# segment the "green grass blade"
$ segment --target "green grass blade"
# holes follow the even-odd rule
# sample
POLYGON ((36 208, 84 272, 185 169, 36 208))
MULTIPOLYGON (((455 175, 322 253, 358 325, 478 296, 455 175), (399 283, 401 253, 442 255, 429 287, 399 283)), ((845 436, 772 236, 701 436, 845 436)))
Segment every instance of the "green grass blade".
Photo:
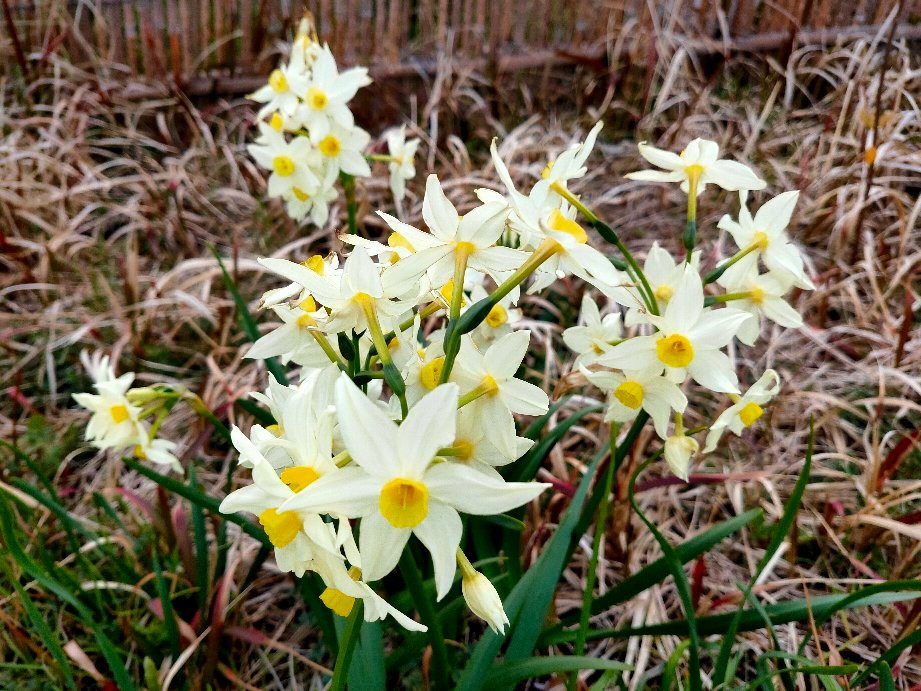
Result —
MULTIPOLYGON (((738 627, 739 632, 758 630, 764 627, 763 617, 765 612, 775 626, 787 623, 808 621, 810 617, 825 615, 832 610, 850 609, 862 606, 881 605, 921 598, 921 593, 899 588, 904 592, 877 593, 860 601, 851 601, 845 605, 840 604, 850 596, 841 594, 819 596, 807 599, 796 599, 765 606, 762 611, 751 609, 744 610, 738 627)), ((596 629, 588 633, 587 640, 599 640, 607 638, 623 639, 635 636, 685 636, 688 632, 688 623, 682 619, 639 627, 616 629, 596 629)), ((710 615, 696 618, 699 635, 724 634, 737 612, 729 612, 724 614, 710 615)), ((556 645, 573 641, 576 632, 569 630, 546 636, 542 642, 546 645, 556 645)), ((916 589, 921 590, 921 582, 916 589)))
POLYGON ((810 430, 804 464, 794 489, 788 501, 783 514, 772 532, 772 537, 747 586, 744 590, 744 596, 737 610, 737 618, 731 622, 724 636, 714 667, 714 674, 717 684, 729 682, 725 675, 735 637, 736 629, 746 601, 754 584, 783 542, 788 536, 797 516, 802 498, 809 480, 814 444, 814 424, 810 420, 810 430))
POLYGON ((385 691, 386 687, 385 655, 383 645, 382 625, 380 621, 371 622, 363 621, 359 633, 359 640, 353 655, 349 676, 349 688, 353 691, 385 691))
POLYGON ((602 410, 603 406, 598 405, 585 408, 570 416, 551 430, 544 438, 539 441, 519 459, 508 466, 507 472, 503 473, 509 481, 528 481, 532 479, 542 463, 551 450, 563 437, 569 430, 586 416, 594 412, 602 410))
POLYGON ((14 533, 12 513, 9 503, 4 496, 0 493, 0 532, 11 556, 24 572, 57 597, 74 608, 84 625, 92 631, 102 654, 108 665, 119 688, 123 690, 132 691, 135 686, 126 669, 124 662, 114 645, 97 622, 93 613, 69 591, 53 577, 47 573, 23 551, 14 533))
POLYGON ((490 688, 512 686, 526 679, 535 677, 582 670, 627 671, 632 670, 632 666, 617 661, 584 656, 551 656, 547 657, 537 657, 511 662, 505 662, 495 665, 488 673, 484 681, 486 687, 490 688))
MULTIPOLYGON (((246 302, 242 297, 233 279, 226 269, 222 259, 212 244, 211 250, 218 263, 222 273, 222 279, 225 287, 231 295, 236 307, 242 328, 250 340, 254 342, 259 339, 260 335, 256 321, 250 313, 246 302)), ((275 358, 268 358, 264 360, 266 368, 275 378, 279 383, 287 383, 287 377, 284 369, 275 358)))
POLYGON ((886 662, 882 662, 879 667, 879 691, 895 691, 895 684, 890 665, 886 662))
POLYGON ((156 588, 162 611, 164 624, 170 644, 170 650, 173 660, 177 659, 181 652, 181 645, 179 632, 168 583, 163 575, 159 556, 155 550, 152 553, 152 563, 154 571, 156 588))
POLYGON ((852 682, 852 688, 861 688, 862 684, 871 674, 876 673, 878 674, 883 665, 891 666, 905 649, 909 649, 921 642, 921 627, 910 634, 900 639, 894 643, 873 663, 864 669, 852 682))
POLYGON ((638 468, 631 478, 628 490, 628 497, 635 513, 652 533, 663 552, 663 556, 676 585, 677 591, 685 613, 689 640, 689 686, 692 691, 700 691, 702 684, 700 670, 700 643, 690 585, 684 572, 683 564, 675 550, 664 536, 657 528, 654 523, 647 518, 640 508, 635 496, 635 487, 637 478, 654 459, 650 459, 638 468))

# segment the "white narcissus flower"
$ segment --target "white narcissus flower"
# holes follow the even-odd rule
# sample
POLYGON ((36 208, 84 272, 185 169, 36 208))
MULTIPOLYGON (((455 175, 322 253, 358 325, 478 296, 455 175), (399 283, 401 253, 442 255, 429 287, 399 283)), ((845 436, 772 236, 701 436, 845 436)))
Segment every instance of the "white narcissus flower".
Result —
POLYGON ((314 193, 320 182, 310 164, 315 159, 313 147, 309 139, 303 136, 295 136, 289 143, 284 136, 264 123, 258 123, 261 132, 260 143, 255 143, 247 146, 247 151, 259 165, 272 171, 268 181, 268 193, 270 197, 283 196, 299 192, 306 195, 314 193))
POLYGON ((419 139, 415 138, 406 140, 406 126, 402 126, 398 128, 392 128, 383 133, 388 149, 388 153, 392 158, 388 165, 390 178, 390 188, 395 200, 399 202, 406 196, 406 181, 413 179, 416 174, 414 159, 420 143, 419 139))
POLYGON ((175 452, 177 448, 177 444, 173 441, 159 438, 149 439, 147 434, 145 433, 134 448, 133 453, 139 460, 148 460, 157 464, 171 467, 173 470, 181 471, 181 466, 175 452))
POLYGON ((247 98, 264 104, 259 113, 260 118, 274 111, 279 111, 286 115, 292 115, 300 102, 299 98, 305 91, 308 81, 305 64, 302 60, 292 60, 289 64, 280 66, 271 73, 267 84, 259 89, 247 98))
POLYGON ((370 135, 364 130, 356 126, 346 127, 334 125, 322 135, 311 132, 310 141, 315 149, 321 154, 320 165, 325 169, 332 168, 337 171, 337 176, 339 171, 358 177, 366 177, 371 175, 371 170, 363 152, 370 142, 370 135))
POLYGON ((468 404, 480 418, 490 440, 505 455, 514 456, 516 449, 506 432, 513 413, 532 415, 540 415, 548 411, 549 405, 548 395, 538 387, 515 377, 527 352, 530 341, 530 331, 523 330, 513 332, 497 340, 482 354, 468 337, 463 338, 451 377, 461 385, 466 397, 474 397, 468 404))
POLYGON ((335 184, 339 175, 335 167, 329 167, 316 188, 309 194, 299 188, 294 187, 283 196, 288 214, 294 221, 300 221, 309 214, 311 222, 317 226, 323 226, 329 218, 329 204, 339 196, 335 184))
POLYGON ((563 332, 562 337, 568 348, 578 355, 573 367, 592 364, 598 357, 612 348, 623 337, 623 331, 620 311, 607 314, 602 318, 598 306, 587 292, 582 298, 580 320, 583 325, 570 327, 563 332))
POLYGON ((326 318, 326 312, 318 308, 312 297, 308 297, 293 308, 282 305, 276 305, 271 308, 283 323, 259 338, 247 351, 245 357, 249 359, 265 359, 279 356, 287 363, 296 352, 302 359, 314 360, 319 367, 329 361, 309 330, 318 328, 318 324, 326 318))
MULTIPOLYGON (((523 318, 522 310, 515 306, 520 297, 520 289, 517 286, 492 307, 484 320, 471 333, 471 337, 478 348, 485 349, 495 340, 512 332, 514 328, 523 318)), ((475 304, 488 296, 482 284, 477 284, 471 289, 469 306, 475 304)), ((462 309, 462 314, 467 310, 462 309)))
POLYGON ((769 402, 780 390, 780 379, 776 371, 769 368, 747 392, 735 400, 734 404, 721 413, 711 426, 706 439, 704 453, 708 453, 714 450, 726 429, 739 436, 744 428, 748 427, 762 416, 763 412, 762 406, 769 402))
MULTIPOLYGON (((652 291, 655 296, 660 312, 664 309, 674 293, 677 286, 685 272, 685 262, 676 262, 670 253, 661 247, 656 240, 648 252, 643 266, 643 270, 652 291)), ((626 325, 631 326, 636 324, 638 312, 644 309, 644 303, 638 292, 634 288, 635 301, 626 319, 626 325)), ((693 252, 690 264, 694 270, 698 270, 701 252, 698 250, 693 252)))
MULTIPOLYGON (((293 282, 283 287, 266 291, 260 301, 260 307, 264 309, 294 298, 298 304, 311 295, 300 283, 293 282)), ((335 254, 331 254, 326 257, 319 255, 313 255, 306 259, 301 264, 320 276, 324 276, 329 280, 337 280, 341 275, 342 271, 339 267, 339 257, 335 254)))
POLYGON ((782 298, 792 286, 793 278, 789 274, 772 271, 764 274, 758 274, 757 259, 754 255, 748 255, 727 270, 716 281, 726 289, 727 294, 743 296, 732 300, 733 307, 752 313, 753 318, 742 325, 737 334, 740 341, 747 345, 753 345, 757 339, 760 332, 762 315, 783 327, 796 328, 802 326, 803 320, 800 314, 782 298))
POLYGON ((462 257, 469 268, 486 273, 499 282, 502 276, 520 267, 528 257, 526 253, 507 247, 495 245, 504 230, 508 210, 500 204, 482 204, 461 217, 452 203, 447 198, 436 175, 432 174, 427 178, 422 210, 423 219, 432 233, 427 233, 402 222, 383 212, 377 212, 396 234, 412 248, 413 253, 399 260, 386 270, 390 281, 403 285, 415 282, 423 273, 427 275, 433 287, 440 287, 453 278, 457 261, 462 257))
POLYGON ((713 183, 722 188, 730 191, 747 190, 761 190, 766 186, 766 182, 758 178, 748 166, 737 162, 718 158, 720 146, 712 141, 698 138, 691 141, 680 155, 654 147, 642 142, 638 145, 641 156, 651 163, 666 170, 644 170, 626 174, 627 178, 634 180, 666 182, 681 182, 681 190, 689 194, 689 179, 695 175, 697 179, 697 196, 702 193, 707 184, 713 183))
POLYGON ((542 178, 548 181, 551 187, 557 185, 565 189, 569 180, 580 178, 585 175, 587 169, 584 165, 594 146, 597 137, 604 124, 599 120, 593 127, 583 142, 571 146, 554 160, 548 163, 542 172, 542 178))
POLYGON ((731 308, 705 309, 703 290, 700 277, 692 267, 686 265, 684 274, 678 284, 674 295, 661 316, 646 315, 645 319, 659 330, 655 334, 630 338, 615 346, 596 361, 603 366, 634 370, 664 369, 672 381, 683 382, 688 374, 700 385, 717 392, 738 393, 737 378, 732 362, 720 349, 728 344, 745 321, 752 318, 749 313, 731 308))
POLYGON ((148 443, 147 434, 139 417, 141 409, 131 403, 126 396, 135 377, 134 373, 126 373, 116 378, 108 357, 97 353, 92 358, 84 351, 81 355, 81 360, 94 382, 97 394, 83 393, 73 394, 74 401, 93 413, 85 430, 85 439, 99 449, 123 449, 148 443))
POLYGON ((533 440, 517 436, 514 421, 511 417, 492 421, 492 426, 496 434, 501 435, 505 441, 498 445, 491 441, 487 428, 477 411, 469 406, 458 409, 456 438, 451 446, 454 452, 451 460, 468 465, 483 473, 500 477, 494 469, 515 461, 527 452, 534 444, 533 440), (514 449, 511 454, 504 453, 501 449, 514 449))
POLYGON ((433 556, 437 599, 442 599, 450 588, 456 569, 455 554, 463 531, 459 512, 481 515, 500 513, 533 500, 547 485, 536 483, 507 483, 457 463, 434 461, 440 449, 451 445, 455 438, 458 391, 456 384, 442 384, 411 408, 399 427, 353 383, 344 374, 337 384, 336 405, 340 431, 354 464, 318 480, 281 506, 282 511, 313 511, 328 512, 361 519, 359 546, 363 577, 370 582, 381 578, 394 568, 411 534, 415 534, 433 556))
POLYGON ((371 83, 366 67, 355 67, 339 73, 335 60, 328 46, 324 45, 318 52, 312 67, 309 81, 301 93, 302 101, 297 110, 301 123, 310 133, 312 137, 321 140, 335 128, 350 129, 354 126, 354 118, 346 104, 354 97, 358 89, 371 83))
POLYGON ((664 445, 664 456, 669 467, 676 476, 683 480, 687 481, 689 474, 690 459, 699 451, 699 443, 692 437, 687 436, 682 432, 671 435, 667 438, 664 445))
POLYGON ((304 266, 285 259, 269 258, 259 258, 259 262, 269 270, 300 285, 322 305, 330 310, 329 318, 318 326, 328 334, 354 329, 358 332, 368 330, 367 311, 373 309, 384 332, 392 330, 400 316, 410 308, 408 304, 391 300, 399 294, 382 281, 379 265, 373 262, 365 249, 359 246, 354 248, 346 260, 340 278, 322 276, 304 266))
POLYGON ((226 496, 219 507, 220 513, 232 513, 245 511, 255 514, 275 549, 276 561, 281 570, 294 572, 299 578, 310 568, 319 549, 332 553, 338 552, 332 527, 316 513, 281 509, 283 503, 314 482, 319 476, 315 469, 308 467, 288 467, 279 474, 240 429, 234 426, 231 432, 233 444, 252 466, 252 484, 241 487, 226 496))
POLYGON ((605 421, 622 423, 632 421, 641 410, 645 410, 653 421, 656 432, 664 440, 667 435, 667 429, 672 411, 684 413, 688 400, 676 384, 662 375, 660 367, 644 371, 626 371, 622 373, 609 371, 590 371, 582 366, 581 371, 589 381, 603 390, 610 393, 610 398, 605 421))
POLYGON ((769 270, 789 274, 793 279, 794 284, 803 289, 811 290, 815 287, 805 272, 803 259, 799 251, 791 242, 786 232, 799 196, 799 191, 788 191, 776 196, 761 206, 753 218, 746 205, 746 194, 740 194, 740 209, 738 221, 733 221, 728 214, 723 216, 718 223, 718 227, 729 232, 740 249, 744 250, 754 246, 754 251, 769 270))

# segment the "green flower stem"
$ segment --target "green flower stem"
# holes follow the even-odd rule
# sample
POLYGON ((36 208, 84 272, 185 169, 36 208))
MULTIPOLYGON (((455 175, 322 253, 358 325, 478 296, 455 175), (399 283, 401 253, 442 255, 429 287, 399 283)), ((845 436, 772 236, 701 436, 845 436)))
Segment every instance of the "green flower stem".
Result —
POLYGON ((495 383, 481 383, 480 385, 460 396, 458 403, 458 409, 485 395, 496 392, 495 383))
POLYGON ((433 602, 427 596, 422 577, 409 545, 404 549, 399 561, 401 573, 408 588, 413 597, 417 609, 423 622, 428 628, 428 633, 432 650, 432 667, 435 678, 431 688, 440 689, 450 689, 448 658, 440 621, 435 610, 433 602))
POLYGON ((357 218, 357 204, 355 196, 355 180, 353 176, 345 173, 340 172, 340 181, 342 185, 346 200, 347 216, 348 225, 350 234, 358 235, 357 218))
POLYGON ((701 171, 700 166, 690 166, 688 177, 688 203, 687 208, 686 223, 683 240, 686 251, 686 262, 691 262, 693 249, 696 244, 697 224, 697 205, 698 187, 701 171))
MULTIPOLYGON (((618 425, 615 421, 610 424, 610 435, 609 439, 610 455, 604 479, 603 494, 593 536, 592 551, 586 577, 586 583, 583 595, 583 605, 580 615, 580 625, 577 631, 577 636, 575 646, 575 655, 579 656, 584 655, 597 568, 599 557, 601 537, 604 533, 610 504, 608 500, 612 491, 614 477, 618 469, 618 465, 615 461, 616 445, 618 425)), ((578 679, 577 671, 570 680, 570 688, 575 689, 578 679)))
POLYGON ((752 297, 751 291, 741 291, 743 292, 727 293, 713 296, 709 296, 705 299, 705 303, 709 300, 710 304, 727 302, 735 300, 748 299, 752 297))
POLYGON ((467 247, 467 243, 459 243, 455 255, 455 267, 453 279, 453 287, 449 315, 449 319, 455 320, 459 319, 464 295, 464 280, 469 254, 473 247, 467 247))
POLYGON ((363 295, 358 301, 365 315, 368 325, 368 329, 383 367, 383 375, 385 380, 399 400, 403 417, 405 418, 408 412, 408 407, 405 394, 405 384, 399 371, 393 363, 386 338, 382 331, 376 312, 373 301, 369 296, 363 295))
POLYGON ((547 238, 541 244, 521 266, 489 295, 471 306, 460 318, 449 321, 444 338, 445 359, 439 383, 447 382, 460 347, 461 336, 471 331, 484 321, 493 307, 525 280, 539 267, 562 249, 557 241, 547 238))
POLYGON ((753 242, 746 247, 742 249, 725 262, 712 270, 704 277, 704 285, 712 283, 722 276, 725 271, 751 252, 761 249, 762 245, 758 242, 753 242))
POLYGON ((365 156, 366 160, 378 162, 393 163, 402 163, 402 159, 391 155, 383 154, 367 154, 365 156))
POLYGON ((552 183, 551 188, 563 197, 579 211, 591 224, 605 240, 615 245, 624 257, 638 280, 640 284, 640 293, 649 311, 655 315, 659 314, 658 304, 655 296, 642 269, 632 254, 619 237, 612 227, 603 221, 564 186, 558 183, 552 183))
POLYGON ((308 329, 312 336, 332 363, 336 364, 341 370, 347 373, 348 369, 347 365, 333 348, 325 334, 314 328, 308 329))
POLYGON ((358 640, 362 622, 363 602, 359 599, 354 604, 345 625, 335 663, 333 678, 329 687, 330 691, 343 691, 346 687, 351 659, 358 640))

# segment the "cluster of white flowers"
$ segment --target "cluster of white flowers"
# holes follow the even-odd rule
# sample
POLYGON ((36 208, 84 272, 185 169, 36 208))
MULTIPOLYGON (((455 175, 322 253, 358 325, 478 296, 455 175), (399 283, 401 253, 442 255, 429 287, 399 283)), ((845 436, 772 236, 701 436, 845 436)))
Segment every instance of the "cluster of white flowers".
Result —
POLYGON ((371 175, 370 160, 388 162, 392 192, 398 207, 405 194, 405 182, 415 176, 413 160, 420 141, 406 139, 404 127, 389 130, 382 135, 388 150, 387 154, 367 154, 371 136, 356 124, 348 103, 361 88, 371 83, 366 67, 356 67, 340 72, 328 45, 319 45, 305 21, 293 43, 289 59, 272 72, 267 84, 249 96, 262 105, 259 111, 259 136, 247 149, 259 165, 271 171, 268 182, 268 195, 282 199, 290 216, 297 221, 307 217, 316 225, 326 224, 330 205, 338 196, 336 184, 341 175, 363 177, 371 175))
POLYGON ((368 584, 393 571, 413 534, 431 553, 438 600, 448 593, 460 565, 464 593, 470 607, 499 632, 508 624, 496 593, 461 552, 462 514, 497 514, 538 497, 546 484, 507 482, 497 469, 525 454, 532 442, 517 435, 515 415, 540 415, 548 410, 548 395, 517 376, 530 344, 530 331, 520 328, 520 287, 535 292, 568 275, 578 276, 618 307, 604 318, 590 296, 583 298, 583 324, 564 331, 564 342, 578 354, 577 366, 591 382, 610 394, 607 420, 626 423, 645 410, 662 440, 669 467, 683 479, 699 443, 683 428, 689 382, 729 396, 733 404, 712 423, 704 451, 713 450, 726 428, 737 434, 761 416, 763 406, 779 389, 777 374, 770 369, 743 395, 733 362, 724 351, 734 338, 749 344, 757 338, 761 316, 785 326, 799 326, 801 318, 781 297, 790 286, 811 287, 800 256, 785 234, 797 193, 786 193, 765 204, 753 218, 746 209, 744 191, 765 187, 748 167, 718 159, 715 143, 695 139, 681 156, 643 146, 642 155, 673 172, 645 171, 632 177, 683 182, 695 198, 708 182, 743 193, 739 219, 719 222, 739 244, 739 252, 702 277, 698 250, 677 263, 660 245, 653 245, 642 268, 635 261, 621 269, 588 243, 589 235, 576 219, 579 211, 597 226, 598 220, 567 188, 568 181, 583 176, 600 122, 585 141, 562 153, 527 194, 516 189, 494 142, 491 157, 506 191, 475 190, 480 203, 462 215, 445 194, 436 175, 428 176, 422 210, 425 230, 379 211, 391 232, 384 243, 343 235, 352 248, 342 264, 337 256, 312 256, 301 262, 263 258, 261 264, 288 283, 262 297, 283 322, 258 340, 247 354, 252 358, 278 357, 301 368, 297 385, 274 383, 259 398, 274 414, 276 425, 232 432, 243 465, 252 468, 252 482, 228 495, 221 509, 255 513, 275 547, 279 567, 300 574, 316 570, 328 586, 322 601, 344 615, 359 597, 368 620, 391 615, 410 629, 421 627, 387 603, 368 584), (706 294, 718 285, 730 292, 706 294), (759 258, 769 271, 759 274, 759 258))
POLYGON ((156 437, 157 429, 168 411, 163 405, 161 392, 151 387, 131 388, 135 373, 125 373, 117 378, 108 357, 98 352, 90 356, 85 350, 81 355, 81 361, 93 380, 96 393, 73 393, 74 400, 92 413, 86 429, 85 438, 99 450, 130 451, 135 457, 179 469, 179 463, 174 453, 177 444, 172 441, 156 437), (152 428, 144 421, 151 416, 156 416, 152 428))

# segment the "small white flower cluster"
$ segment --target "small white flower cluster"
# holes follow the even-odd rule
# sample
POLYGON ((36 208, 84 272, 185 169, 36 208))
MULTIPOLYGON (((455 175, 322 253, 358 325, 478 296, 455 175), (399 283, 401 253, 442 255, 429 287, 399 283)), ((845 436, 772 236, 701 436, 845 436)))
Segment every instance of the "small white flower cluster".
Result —
POLYGON ((363 178, 371 174, 369 160, 380 160, 389 163, 391 187, 398 206, 405 193, 405 182, 415 176, 413 161, 419 143, 417 139, 406 140, 405 127, 388 130, 383 136, 388 148, 388 155, 371 155, 366 153, 372 137, 356 124, 348 103, 359 89, 371 83, 366 67, 356 67, 340 72, 328 45, 320 45, 311 35, 310 26, 304 23, 294 41, 288 61, 281 64, 271 74, 267 84, 249 96, 253 101, 263 104, 259 111, 259 134, 254 143, 248 146, 249 153, 259 165, 271 171, 268 181, 269 197, 281 197, 290 216, 297 221, 309 216, 312 223, 321 226, 327 222, 330 204, 339 196, 335 185, 341 174, 363 178))
MULTIPOLYGON (((499 632, 508 624, 497 594, 461 552, 462 514, 487 515, 507 511, 535 499, 548 485, 531 482, 507 482, 497 469, 521 457, 533 443, 517 435, 515 415, 540 415, 548 410, 548 395, 517 376, 530 344, 530 331, 520 328, 520 286, 534 293, 569 275, 581 278, 621 307, 604 317, 590 297, 583 300, 583 324, 563 333, 585 377, 611 395, 607 420, 626 423, 645 410, 664 442, 664 454, 674 473, 685 479, 698 444, 683 428, 687 381, 730 396, 734 403, 712 423, 705 450, 712 450, 725 430, 737 433, 756 420, 780 384, 771 369, 742 396, 734 365, 724 350, 734 338, 753 343, 761 316, 790 327, 802 321, 781 297, 790 286, 810 287, 801 258, 784 233, 797 193, 782 194, 751 217, 744 204, 737 223, 725 218, 720 223, 739 244, 739 252, 702 277, 693 242, 680 263, 655 244, 641 269, 618 239, 618 246, 631 261, 619 268, 588 242, 589 235, 576 219, 580 212, 595 226, 604 225, 566 188, 569 181, 583 176, 600 122, 586 140, 561 154, 527 193, 517 190, 494 142, 491 156, 506 192, 476 189, 479 204, 462 215, 446 196, 436 175, 428 176, 422 210, 425 230, 379 211, 391 231, 384 243, 343 235, 353 248, 341 265, 338 257, 311 256, 302 262, 263 258, 260 264, 288 282, 262 297, 283 322, 254 343, 248 358, 278 357, 301 367, 297 385, 273 384, 257 398, 271 410, 277 424, 232 432, 243 465, 252 468, 252 483, 229 494, 220 510, 255 513, 275 547, 278 567, 295 572, 316 571, 328 586, 322 601, 343 616, 360 597, 368 620, 390 615, 409 628, 422 628, 382 599, 368 584, 393 571, 413 534, 432 555, 438 600, 448 593, 459 565, 468 606, 499 632), (706 288, 717 284, 731 292, 707 295, 706 288), (759 258, 769 270, 759 274, 759 258)), ((646 171, 634 177, 685 182, 694 199, 707 182, 734 190, 761 189, 765 184, 742 164, 718 160, 715 143, 695 139, 681 156, 643 146, 642 155, 673 172, 646 171)))
POLYGON ((156 437, 156 431, 166 412, 161 405, 159 392, 149 387, 131 388, 135 373, 126 373, 116 377, 108 357, 97 352, 91 357, 85 350, 81 355, 81 361, 93 380, 96 393, 77 393, 72 396, 78 404, 92 413, 85 432, 86 439, 95 447, 102 450, 109 449, 120 451, 130 450, 136 458, 179 469, 180 465, 174 453, 176 446, 174 442, 156 437), (152 427, 148 428, 145 419, 153 415, 157 415, 152 427))

